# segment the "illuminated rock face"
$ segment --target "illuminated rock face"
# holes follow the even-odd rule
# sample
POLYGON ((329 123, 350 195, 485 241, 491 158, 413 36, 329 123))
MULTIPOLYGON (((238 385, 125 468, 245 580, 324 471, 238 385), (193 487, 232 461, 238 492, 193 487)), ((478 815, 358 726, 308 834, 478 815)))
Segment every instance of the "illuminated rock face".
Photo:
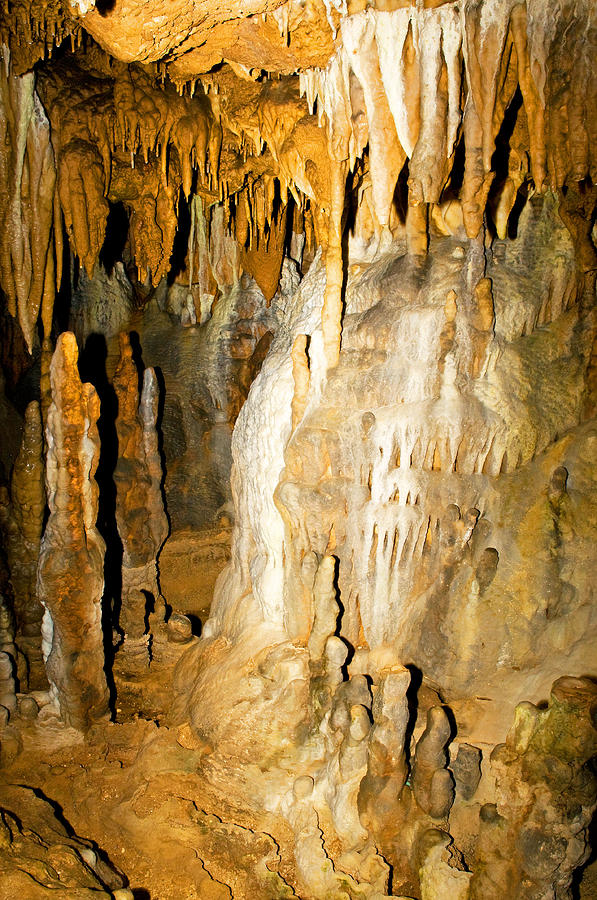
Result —
MULTIPOLYGON (((586 416, 587 380, 595 331, 594 310, 573 242, 560 217, 554 196, 526 205, 514 240, 495 240, 490 251, 462 236, 437 238, 424 260, 397 249, 348 277, 340 360, 333 372, 327 371, 319 313, 323 298, 323 266, 315 262, 289 305, 234 430, 232 482, 238 517, 230 565, 219 581, 203 639, 178 666, 177 721, 189 720, 203 740, 237 760, 271 756, 282 745, 287 761, 281 768, 312 782, 300 782, 287 814, 297 833, 296 853, 304 855, 306 803, 326 834, 354 854, 355 879, 370 838, 403 879, 401 891, 439 897, 448 878, 451 896, 482 897, 490 882, 508 884, 516 897, 553 881, 557 857, 582 854, 590 804, 541 872, 517 849, 507 866, 486 834, 510 835, 517 845, 539 831, 519 818, 515 803, 490 787, 490 758, 481 748, 503 741, 517 703, 542 700, 562 672, 581 677, 590 670, 597 625, 591 595, 595 486, 590 462, 597 438, 594 421, 586 416), (429 706, 427 728, 408 758, 406 690, 415 691, 422 673, 420 722, 429 706), (307 345, 308 377, 297 376, 297 357, 307 345), (217 715, 207 699, 216 692, 231 717, 217 715), (453 867, 459 850, 465 850, 467 868, 453 867)), ((571 680, 580 699, 593 683, 571 680)), ((311 891, 333 890, 330 881, 312 881, 311 891)), ((322 862, 303 869, 313 879, 322 862)), ((524 778, 511 767, 501 777, 524 778)))
MULTIPOLYGON (((446 689, 471 691, 475 671, 481 680, 509 665, 533 668, 542 657, 569 653, 557 623, 563 590, 579 613, 577 638, 584 632, 589 601, 582 560, 588 560, 589 546, 571 536, 562 553, 579 553, 574 586, 561 576, 550 551, 550 520, 560 515, 549 486, 556 468, 567 467, 570 491, 560 488, 573 522, 584 518, 571 486, 577 476, 587 497, 586 460, 593 437, 590 425, 574 433, 583 418, 586 378, 595 327, 593 311, 583 303, 584 279, 577 271, 573 242, 558 216, 553 197, 526 207, 514 242, 496 241, 490 254, 463 239, 439 238, 426 261, 390 254, 348 281, 341 360, 333 375, 323 377, 316 269, 304 279, 236 426, 233 482, 243 523, 232 551, 235 564, 216 602, 208 631, 235 631, 243 612, 228 626, 232 595, 252 592, 261 618, 284 628, 292 639, 305 640, 311 630, 312 604, 305 602, 301 565, 307 554, 333 552, 339 560, 338 584, 343 602, 343 634, 355 647, 361 642, 373 646, 389 641, 446 689), (291 433, 293 341, 301 333, 309 334, 310 381, 302 418, 291 433), (497 626, 506 604, 527 612, 517 624, 518 649, 497 626), (548 654, 534 646, 538 627, 552 646, 548 654), (549 279, 541 278, 547 260, 554 260, 549 279), (534 579, 525 585, 524 567, 533 567, 534 579), (505 512, 513 504, 520 504, 516 516, 505 512)), ((495 689, 504 692, 503 671, 495 689)))
POLYGON ((99 400, 93 386, 81 383, 77 369, 78 350, 74 336, 67 332, 60 336, 51 366, 52 399, 46 434, 48 448, 46 486, 50 515, 43 535, 38 568, 38 596, 45 609, 42 631, 44 656, 52 693, 59 705, 62 717, 67 724, 84 731, 108 715, 108 692, 104 670, 104 655, 101 619, 101 601, 104 583, 103 574, 104 543, 96 528, 98 491, 94 477, 99 455, 99 443, 96 424, 99 414, 99 400))
POLYGON ((116 486, 116 519, 122 546, 122 592, 120 608, 120 625, 125 635, 123 651, 128 657, 139 657, 134 665, 147 665, 149 661, 147 616, 153 611, 163 623, 165 611, 157 576, 157 557, 169 531, 162 495, 162 469, 156 427, 159 398, 157 378, 153 368, 144 369, 141 394, 138 388, 139 377, 128 335, 120 334, 120 357, 113 381, 118 407, 116 426, 118 441, 118 458, 114 474, 116 486))
POLYGON ((26 409, 21 446, 13 467, 10 491, 3 492, 0 512, 14 595, 14 610, 19 647, 24 651, 28 661, 28 673, 18 665, 23 686, 28 685, 30 689, 41 689, 47 686, 41 655, 41 644, 40 633, 43 611, 37 596, 37 570, 45 507, 44 465, 42 427, 39 404, 33 400, 26 409))
MULTIPOLYGON (((595 315, 596 81, 592 71, 597 39, 595 4, 537 0, 396 0, 374 8, 340 2, 282 3, 273 11, 256 0, 237 9, 220 4, 49 2, 24 1, 7 7, 0 77, 2 118, 0 284, 29 349, 39 354, 41 415, 47 421, 46 478, 50 514, 39 554, 37 594, 46 611, 42 631, 48 679, 65 722, 84 732, 108 713, 103 642, 117 624, 102 606, 104 547, 96 527, 99 399, 77 373, 77 347, 66 320, 82 340, 98 330, 107 338, 105 384, 114 388, 115 468, 101 475, 103 498, 115 487, 115 510, 103 506, 101 527, 118 531, 122 552, 121 628, 126 637, 115 661, 117 715, 157 718, 169 768, 147 794, 160 837, 174 827, 155 797, 175 791, 169 773, 200 771, 230 816, 205 824, 187 778, 179 832, 219 835, 213 853, 240 827, 281 840, 261 871, 263 896, 378 898, 398 894, 429 900, 569 897, 573 872, 587 857, 588 827, 595 808, 595 612, 597 325, 595 315), (174 612, 152 655, 148 651, 147 594, 161 604, 161 591, 174 612), (198 638, 184 613, 203 609, 233 521, 232 545, 198 638), (141 390, 128 334, 136 331, 147 366, 141 390), (161 432, 170 533, 161 494, 161 432), (158 416, 158 367, 165 387, 163 417, 158 416), (218 564, 200 573, 210 541, 218 564), (73 47, 47 59, 68 33, 73 47)), ((12 598, 30 585, 42 518, 40 407, 31 405, 12 482, 12 499, 28 547, 20 563, 14 511, 1 520, 11 573, 2 571, 3 683, 10 714, 21 709, 12 598)), ((145 805, 137 792, 108 811, 129 824, 145 805)), ((151 754, 145 746, 130 775, 145 792, 151 754)), ((18 756, 20 735, 5 713, 0 738, 18 756)), ((216 895, 249 896, 223 868, 216 895)))

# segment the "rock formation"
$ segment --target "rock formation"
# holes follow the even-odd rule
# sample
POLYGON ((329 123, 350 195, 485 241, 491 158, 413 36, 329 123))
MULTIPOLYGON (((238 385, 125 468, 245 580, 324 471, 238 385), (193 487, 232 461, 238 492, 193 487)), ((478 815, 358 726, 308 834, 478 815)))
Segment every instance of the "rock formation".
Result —
POLYGON ((81 383, 77 368, 78 352, 75 337, 66 331, 59 337, 51 368, 52 404, 48 413, 46 487, 50 513, 41 544, 38 573, 38 596, 44 608, 43 649, 51 692, 59 705, 61 715, 66 724, 80 730, 85 730, 108 714, 108 693, 104 669, 104 654, 101 615, 101 602, 104 581, 103 574, 104 543, 96 528, 98 490, 93 478, 98 463, 99 445, 96 425, 100 410, 97 394, 91 385, 81 383))
POLYGON ((540 896, 552 891, 555 896, 566 896, 571 884, 573 868, 584 859, 587 851, 586 836, 595 800, 595 786, 588 777, 587 765, 596 749, 594 724, 587 719, 596 697, 595 682, 588 680, 563 677, 554 682, 547 707, 541 710, 526 702, 517 707, 513 726, 503 745, 496 746, 491 757, 491 766, 496 778, 496 803, 482 805, 480 812, 480 825, 477 855, 479 863, 471 880, 470 898, 488 896, 499 885, 507 885, 513 897, 540 896), (550 771, 546 778, 546 766, 550 771))
POLYGON ((83 900, 118 897, 127 900, 133 895, 122 889, 123 882, 115 870, 103 860, 90 843, 78 838, 69 824, 47 800, 36 796, 32 790, 13 784, 2 786, 0 802, 0 826, 2 837, 0 848, 0 865, 1 879, 0 896, 3 900, 20 895, 39 898, 50 897, 58 891, 83 900))
POLYGON ((162 469, 156 429, 159 397, 156 373, 150 368, 144 369, 141 395, 138 389, 139 375, 133 359, 133 352, 128 335, 120 334, 120 359, 113 380, 118 406, 116 429, 118 440, 118 458, 114 474, 116 489, 116 520, 122 544, 122 593, 120 611, 120 625, 124 633, 123 651, 134 668, 136 656, 140 666, 149 664, 149 614, 153 612, 156 622, 164 621, 165 607, 158 582, 157 557, 168 532, 168 524, 162 500, 162 469))
POLYGON ((37 569, 45 507, 45 493, 42 427, 39 404, 34 400, 26 409, 22 440, 19 453, 15 461, 11 478, 10 494, 4 492, 0 501, 0 521, 5 541, 12 588, 14 596, 13 602, 19 648, 25 654, 29 672, 23 672, 23 682, 33 688, 42 688, 47 685, 42 664, 40 635, 43 610, 37 596, 37 569))
MULTIPOLYGON (((133 892, 194 897, 414 898, 421 900, 588 898, 596 885, 589 847, 597 797, 594 771, 597 625, 595 606, 597 343, 596 297, 597 12, 590 0, 398 0, 370 5, 342 0, 191 4, 158 0, 20 0, 1 4, 0 141, 0 413, 10 433, 1 453, 0 648, 0 760, 12 779, 54 798, 79 832, 120 855, 133 892), (50 689, 21 675, 39 640, 38 601, 45 607, 41 637, 50 689), (41 421, 46 422, 49 520, 39 548, 43 518, 41 421), (146 366, 140 383, 132 333, 136 333, 146 366), (163 397, 158 445, 158 368, 163 397)), ((115 885, 81 870, 75 845, 37 885, 56 890, 67 869, 73 889, 102 891, 115 885)), ((32 858, 15 813, 5 815, 4 852, 32 858)), ((33 827, 45 851, 35 857, 49 872, 52 844, 33 827)))
POLYGON ((28 348, 32 349, 37 318, 41 308, 47 337, 51 328, 52 310, 55 288, 55 266, 53 241, 55 166, 49 123, 35 87, 35 75, 31 72, 20 75, 12 74, 10 51, 3 43, 0 73, 0 125, 2 129, 0 173, 0 195, 2 202, 2 244, 0 251, 2 286, 6 294, 9 312, 18 317, 28 348))

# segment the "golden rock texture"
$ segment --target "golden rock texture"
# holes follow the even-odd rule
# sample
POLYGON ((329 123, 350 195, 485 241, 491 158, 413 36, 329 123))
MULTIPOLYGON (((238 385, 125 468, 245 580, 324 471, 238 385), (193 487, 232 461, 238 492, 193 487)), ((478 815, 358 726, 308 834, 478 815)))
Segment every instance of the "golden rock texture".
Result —
POLYGON ((45 508, 45 472, 41 418, 39 404, 33 400, 26 409, 21 447, 13 468, 10 491, 3 494, 0 503, 0 521, 3 531, 14 597, 13 602, 19 648, 27 657, 29 672, 22 674, 30 689, 40 689, 47 685, 41 657, 41 623, 43 610, 37 596, 37 570, 45 508))
POLYGON ((69 824, 56 811, 47 799, 36 796, 32 789, 13 784, 3 784, 0 793, 0 870, 1 876, 0 897, 5 900, 19 895, 37 899, 55 896, 57 891, 84 900, 100 900, 115 897, 112 891, 121 889, 124 880, 95 852, 91 843, 76 836, 69 824))
POLYGON ((139 375, 134 361, 129 335, 122 333, 120 337, 120 358, 113 380, 118 406, 116 429, 118 440, 118 458, 114 474, 116 489, 116 520, 122 544, 122 591, 120 613, 120 625, 125 635, 123 653, 134 654, 135 647, 140 651, 146 666, 149 662, 147 640, 148 627, 145 619, 150 611, 155 613, 157 619, 163 621, 165 612, 164 603, 158 583, 157 558, 168 533, 168 522, 164 508, 162 492, 163 476, 156 429, 159 398, 159 392, 156 374, 152 368, 144 369, 142 390, 139 395, 139 375))
POLYGON ((61 716, 66 724, 84 732, 108 714, 108 692, 104 670, 104 655, 101 619, 101 601, 104 583, 103 572, 104 543, 96 528, 98 488, 93 478, 98 464, 99 442, 96 423, 99 415, 99 400, 93 386, 81 383, 77 369, 78 351, 74 335, 66 332, 59 336, 51 367, 52 404, 49 411, 46 431, 47 449, 46 488, 50 513, 41 544, 38 573, 38 597, 44 608, 43 645, 47 673, 53 695, 59 704, 61 716))
POLYGON ((56 843, 38 821, 0 797, 0 871, 19 868, 9 890, 54 891, 173 898, 415 900, 564 900, 591 897, 590 826, 597 806, 595 544, 597 537, 597 325, 596 308, 597 6, 588 0, 307 0, 184 3, 180 0, 20 0, 2 4, 0 95, 0 415, 9 424, 26 417, 17 461, 13 434, 0 455, 11 484, 0 484, 0 765, 10 781, 53 799, 75 829, 117 857, 129 880, 105 878, 74 836, 56 843), (38 600, 45 608, 40 640, 51 691, 24 673, 39 638, 38 600), (46 423, 47 526, 39 545, 44 511, 42 422, 46 423))
POLYGON ((0 276, 2 287, 7 296, 9 313, 18 317, 28 348, 32 349, 34 330, 42 302, 49 307, 50 324, 54 290, 54 250, 51 240, 53 231, 55 170, 49 123, 35 89, 35 77, 32 72, 18 77, 10 72, 10 53, 4 44, 0 69, 0 198, 2 209, 0 256, 0 276))
POLYGON ((540 896, 542 892, 554 891, 556 896, 568 889, 571 869, 585 858, 586 850, 583 832, 590 821, 595 788, 586 777, 586 765, 596 749, 595 726, 589 719, 596 697, 595 683, 591 679, 562 677, 553 684, 547 707, 541 710, 529 703, 520 704, 516 710, 514 722, 505 743, 496 747, 491 756, 491 766, 496 778, 496 804, 485 804, 480 811, 480 827, 477 854, 480 865, 471 880, 470 897, 474 900, 488 895, 499 884, 507 887, 512 897, 540 896), (551 770, 546 778, 546 766, 551 770))

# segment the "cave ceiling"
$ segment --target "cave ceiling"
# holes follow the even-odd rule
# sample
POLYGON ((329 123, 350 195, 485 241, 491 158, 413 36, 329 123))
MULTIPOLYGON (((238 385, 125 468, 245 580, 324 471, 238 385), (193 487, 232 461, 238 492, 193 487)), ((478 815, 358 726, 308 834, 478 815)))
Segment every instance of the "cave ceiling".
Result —
POLYGON ((0 186, 3 201, 2 286, 31 348, 35 323, 45 297, 47 331, 55 289, 62 276, 62 214, 72 249, 90 274, 99 257, 110 204, 124 202, 129 214, 131 247, 140 280, 157 284, 167 272, 176 230, 180 191, 199 195, 208 206, 223 203, 226 220, 244 251, 264 241, 282 220, 290 197, 297 205, 316 244, 328 248, 329 271, 339 268, 338 232, 346 204, 337 187, 350 174, 346 195, 359 210, 369 237, 405 235, 413 253, 425 254, 430 233, 449 234, 463 227, 470 239, 479 233, 486 212, 494 230, 502 237, 520 191, 540 193, 595 181, 596 88, 591 73, 596 27, 595 5, 585 0, 548 4, 538 1, 392 3, 374 7, 328 3, 244 4, 235 10, 218 3, 127 2, 4 2, 3 7, 3 144, 0 186), (395 202, 401 183, 407 195, 401 214, 395 202))

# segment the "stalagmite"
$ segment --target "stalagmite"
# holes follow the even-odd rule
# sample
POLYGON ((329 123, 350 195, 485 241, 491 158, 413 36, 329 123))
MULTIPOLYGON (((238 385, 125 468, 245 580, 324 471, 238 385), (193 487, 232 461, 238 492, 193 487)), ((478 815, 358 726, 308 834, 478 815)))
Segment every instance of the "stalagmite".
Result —
POLYGON ((306 406, 310 378, 308 354, 307 349, 308 344, 306 335, 299 335, 294 341, 292 352, 294 391, 292 403, 292 424, 293 430, 297 427, 304 414, 306 406))
POLYGON ((6 535, 6 544, 13 588, 19 647, 28 659, 29 673, 28 681, 30 688, 42 688, 46 682, 41 659, 40 630, 43 611, 37 596, 37 569, 45 507, 44 464, 41 418, 39 404, 33 400, 26 410, 21 448, 12 472, 9 504, 3 512, 7 519, 3 524, 6 535))
POLYGON ((98 504, 98 488, 94 478, 99 456, 99 441, 96 423, 100 413, 98 396, 91 385, 81 383, 77 369, 78 351, 75 336, 67 332, 59 336, 51 367, 52 402, 48 415, 46 435, 47 444, 46 487, 50 514, 41 543, 38 572, 38 597, 44 608, 46 670, 52 694, 59 706, 61 716, 67 725, 85 731, 108 715, 108 692, 104 670, 104 656, 101 617, 101 601, 104 583, 103 574, 104 543, 96 527, 98 504))
POLYGON ((120 652, 125 670, 147 667, 150 659, 148 621, 164 622, 165 606, 158 583, 157 558, 168 532, 168 525, 161 492, 162 472, 156 427, 159 397, 157 378, 153 368, 144 369, 141 396, 138 389, 139 377, 129 336, 123 333, 120 337, 120 358, 113 380, 118 406, 116 429, 118 440, 118 458, 114 474, 116 486, 116 519, 123 550, 122 565, 122 597, 120 611, 120 625, 124 633, 124 643, 120 652))
POLYGON ((339 612, 334 585, 335 569, 335 559, 331 556, 325 556, 320 562, 316 572, 313 588, 314 606, 314 620, 308 643, 309 652, 313 660, 320 660, 323 656, 328 638, 335 634, 339 612))
POLYGON ((0 707, 3 707, 11 713, 15 712, 17 707, 16 690, 13 672, 14 662, 10 655, 4 651, 0 651, 0 707))
POLYGON ((325 356, 328 369, 334 368, 339 361, 342 326, 342 296, 343 274, 342 239, 342 221, 343 217, 346 171, 346 163, 342 161, 332 160, 330 164, 331 168, 331 203, 329 217, 329 229, 326 256, 326 285, 324 301, 322 309, 322 328, 325 356))
POLYGON ((474 294, 476 309, 471 317, 471 323, 473 331, 473 370, 476 374, 481 371, 487 350, 494 333, 495 319, 495 312, 491 280, 487 278, 482 278, 475 287, 474 294))
POLYGON ((481 750, 468 744, 464 743, 459 745, 457 756, 451 763, 451 769, 454 775, 456 790, 466 800, 470 800, 474 796, 480 781, 481 775, 481 769, 480 767, 482 755, 481 750))
POLYGON ((4 549, 0 543, 0 649, 12 657, 14 663, 17 663, 17 651, 15 643, 16 625, 14 613, 14 606, 12 586, 10 582, 9 572, 4 553, 4 549))
POLYGON ((405 744, 409 714, 406 694, 410 681, 410 672, 395 663, 389 667, 383 666, 376 675, 372 710, 373 724, 368 741, 367 772, 360 784, 358 802, 361 821, 365 827, 379 835, 383 834, 384 829, 391 829, 391 822, 396 813, 396 806, 407 777, 406 751, 405 744))
POLYGON ((426 729, 416 745, 412 776, 413 791, 417 802, 425 812, 437 819, 447 816, 453 800, 453 783, 451 774, 446 768, 446 746, 450 737, 450 726, 445 711, 440 707, 434 707, 429 710, 426 729))

